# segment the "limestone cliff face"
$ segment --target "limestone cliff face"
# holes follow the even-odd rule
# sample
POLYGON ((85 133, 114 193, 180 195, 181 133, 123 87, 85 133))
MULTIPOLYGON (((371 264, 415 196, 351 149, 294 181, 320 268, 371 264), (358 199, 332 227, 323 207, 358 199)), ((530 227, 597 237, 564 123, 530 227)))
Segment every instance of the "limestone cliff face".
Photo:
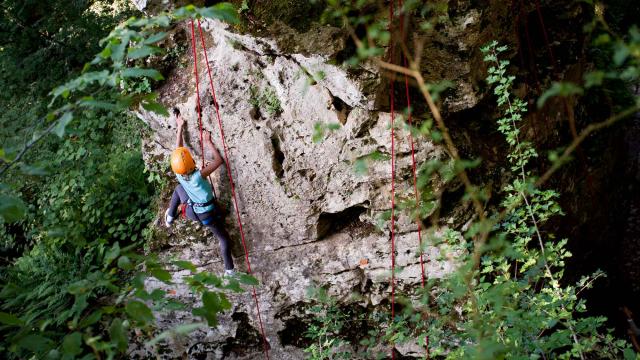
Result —
MULTIPOLYGON (((379 217, 391 206, 390 161, 371 161, 367 175, 354 171, 355 160, 375 151, 390 155, 390 114, 387 109, 388 83, 373 66, 365 66, 355 73, 332 63, 336 54, 345 49, 346 37, 337 29, 313 25, 304 35, 286 28, 288 42, 301 46, 283 46, 283 37, 276 39, 239 34, 222 23, 206 20, 203 24, 222 122, 229 150, 230 167, 237 187, 238 202, 253 271, 262 284, 256 289, 273 359, 302 359, 303 351, 298 345, 302 336, 300 324, 305 321, 305 291, 310 286, 324 286, 348 305, 354 292, 360 295, 355 305, 367 308, 388 305, 390 268, 390 234, 388 225, 378 228, 379 217), (326 132, 323 142, 313 142, 314 128, 318 124, 341 123, 340 129, 326 132)), ((234 310, 221 319, 219 328, 198 331, 163 350, 165 358, 177 358, 187 354, 192 358, 258 358, 262 350, 253 300, 249 293, 233 298, 234 310)), ((171 70, 164 85, 159 89, 160 101, 168 107, 178 107, 187 121, 186 144, 200 157, 192 52, 188 49, 180 62, 184 65, 171 70)), ((186 259, 213 272, 223 272, 217 243, 210 234, 192 224, 180 223, 171 230, 163 246, 162 256, 186 259)), ((404 269, 397 277, 397 287, 407 295, 420 284, 417 226, 406 214, 398 212, 396 244, 397 266, 404 269)), ((433 53, 431 61, 447 64, 447 73, 458 86, 444 101, 445 110, 456 112, 474 106, 477 102, 470 66, 454 53, 443 50, 433 53)), ((167 176, 171 177, 165 162, 174 144, 176 124, 174 120, 142 111, 137 114, 151 127, 151 135, 143 144, 147 162, 163 164, 167 176)), ((238 269, 246 271, 226 170, 221 168, 212 178, 216 192, 231 211, 225 222, 234 242, 233 252, 238 269)), ((396 132, 397 176, 397 197, 413 198, 409 134, 403 128, 396 132)), ((460 52, 478 46, 480 12, 471 10, 448 25, 460 52)), ((203 127, 212 132, 216 148, 223 150, 202 54, 199 52, 200 97, 203 104, 203 127)), ((435 247, 428 246, 425 253, 427 277, 434 279, 452 271, 454 264, 435 247)), ((448 156, 440 145, 421 140, 416 143, 416 159, 419 164, 430 159, 444 159, 448 156)), ((470 210, 462 202, 447 210, 440 232, 448 226, 460 228, 470 217, 470 210)), ((161 324, 166 327, 193 321, 189 312, 174 312, 162 315, 161 324)), ((177 26, 172 36, 189 45, 187 27, 177 26)), ((175 294, 187 302, 198 303, 185 288, 175 294)), ((434 177, 431 186, 437 191, 449 185, 434 177)), ((406 355, 421 351, 410 347, 399 350, 406 355)), ((173 278, 178 284, 183 273, 176 271, 173 278)), ((136 351, 134 356, 143 356, 144 351, 136 351)))

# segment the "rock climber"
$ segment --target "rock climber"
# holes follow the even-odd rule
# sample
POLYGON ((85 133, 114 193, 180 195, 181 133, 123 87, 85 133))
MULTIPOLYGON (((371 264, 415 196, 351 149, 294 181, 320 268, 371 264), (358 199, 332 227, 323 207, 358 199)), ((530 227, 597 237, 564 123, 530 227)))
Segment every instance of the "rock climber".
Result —
POLYGON ((208 176, 224 163, 222 158, 212 142, 210 132, 204 130, 203 137, 205 147, 212 154, 214 159, 209 161, 201 170, 197 169, 195 162, 190 152, 183 144, 183 132, 185 121, 177 109, 173 109, 174 114, 177 125, 176 147, 171 156, 171 167, 176 176, 179 183, 173 193, 170 204, 165 213, 165 225, 170 228, 178 213, 191 220, 197 221, 213 232, 220 244, 221 252, 224 263, 225 275, 231 276, 235 273, 233 260, 231 256, 229 236, 224 227, 220 209, 216 207, 215 199, 211 185, 207 180, 208 176))

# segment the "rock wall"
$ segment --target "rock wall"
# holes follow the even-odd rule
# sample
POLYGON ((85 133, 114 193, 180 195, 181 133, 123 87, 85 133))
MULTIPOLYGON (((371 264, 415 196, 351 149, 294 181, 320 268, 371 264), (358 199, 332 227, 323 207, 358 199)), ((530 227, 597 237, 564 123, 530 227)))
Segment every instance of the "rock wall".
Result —
MULTIPOLYGON (((324 286, 347 305, 353 293, 360 295, 356 303, 367 308, 388 305, 390 269, 390 234, 388 224, 380 229, 377 225, 381 214, 390 209, 390 161, 371 161, 367 175, 354 171, 355 160, 375 151, 390 155, 390 115, 388 108, 388 83, 375 67, 366 65, 355 72, 333 64, 335 56, 348 46, 345 35, 339 29, 314 25, 303 35, 281 23, 278 37, 273 39, 237 33, 222 23, 205 19, 203 23, 224 131, 229 148, 230 166, 237 186, 238 204, 246 235, 252 269, 262 285, 256 289, 272 359, 300 359, 304 357, 300 343, 307 287, 317 285, 324 286), (341 123, 339 130, 328 131, 323 142, 313 142, 316 123, 341 123)), ((249 292, 232 298, 234 309, 222 319, 217 329, 200 330, 162 350, 164 358, 176 358, 188 354, 190 358, 215 359, 260 358, 262 349, 253 301, 249 292)), ((460 58, 460 52, 469 52, 482 42, 479 11, 473 9, 452 20, 437 41, 449 41, 455 48, 429 52, 426 61, 441 65, 442 74, 433 72, 430 77, 439 80, 444 73, 459 86, 444 98, 444 112, 454 113, 475 106, 478 100, 469 63, 460 58)), ((197 225, 178 223, 169 233, 162 250, 163 256, 189 260, 202 268, 221 273, 222 265, 216 240, 197 225)), ((168 107, 178 107, 187 121, 186 144, 200 157, 192 56, 189 47, 182 66, 172 70, 159 92, 159 100, 168 107)), ((396 264, 404 270, 397 275, 397 287, 408 295, 420 284, 417 225, 402 212, 398 212, 396 247, 396 264)), ((141 110, 138 114, 151 128, 153 134, 143 143, 146 161, 162 164, 167 176, 171 177, 166 161, 174 144, 176 125, 174 119, 161 117, 141 110)), ((397 197, 413 198, 410 145, 407 132, 401 127, 396 133, 397 175, 397 197)), ((232 212, 226 222, 234 243, 233 253, 237 267, 245 272, 244 256, 235 220, 226 170, 221 168, 212 177, 216 193, 232 212)), ((203 104, 203 127, 212 132, 216 147, 222 151, 220 136, 202 55, 199 51, 200 98, 203 104)), ((454 264, 435 247, 428 246, 425 251, 427 278, 438 278, 453 270, 454 264)), ((416 145, 416 159, 419 164, 430 159, 446 159, 447 155, 440 145, 421 139, 416 145)), ((470 218, 471 210, 461 202, 454 204, 442 221, 441 232, 448 226, 459 227, 470 218)), ((194 320, 188 311, 163 314, 159 322, 167 327, 194 320)), ((181 25, 174 30, 173 38, 188 42, 187 28, 181 25)), ((194 304, 199 301, 183 288, 175 295, 194 304)), ((436 192, 450 185, 435 178, 430 185, 436 192)), ((399 349, 405 355, 418 354, 420 347, 399 349)), ((179 283, 184 273, 175 271, 173 280, 179 283)), ((143 357, 146 351, 136 350, 131 356, 143 357)), ((158 283, 149 282, 150 287, 163 287, 158 283)), ((427 46, 438 47, 432 40, 427 46)))

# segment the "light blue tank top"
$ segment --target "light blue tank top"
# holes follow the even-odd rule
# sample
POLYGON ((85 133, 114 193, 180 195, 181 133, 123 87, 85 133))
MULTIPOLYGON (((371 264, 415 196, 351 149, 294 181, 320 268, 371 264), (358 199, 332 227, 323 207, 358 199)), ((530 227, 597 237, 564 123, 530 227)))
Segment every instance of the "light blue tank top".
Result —
MULTIPOLYGON (((200 170, 197 170, 189 175, 185 176, 176 174, 178 180, 193 203, 206 203, 214 198, 212 189, 210 184, 206 179, 202 177, 200 170)), ((213 204, 203 207, 193 206, 194 213, 204 213, 214 209, 214 205, 213 204)))

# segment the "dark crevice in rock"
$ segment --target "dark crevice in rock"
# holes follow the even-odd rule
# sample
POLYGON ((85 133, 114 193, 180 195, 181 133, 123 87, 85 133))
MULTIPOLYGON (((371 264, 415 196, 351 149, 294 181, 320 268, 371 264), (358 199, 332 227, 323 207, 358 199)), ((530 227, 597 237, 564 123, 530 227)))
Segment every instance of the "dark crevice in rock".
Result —
POLYGON ((293 346, 300 348, 304 348, 308 347, 312 342, 304 336, 304 335, 308 328, 308 324, 300 318, 295 317, 284 321, 284 329, 278 332, 278 336, 280 340, 280 343, 284 346, 288 345, 293 346))
MULTIPOLYGON (((283 346, 290 345, 300 348, 304 348, 310 345, 311 341, 304 334, 317 315, 309 312, 311 304, 298 302, 285 309, 274 317, 284 323, 284 329, 278 332, 278 336, 283 346)), ((373 309, 356 304, 339 304, 339 313, 343 314, 350 320, 345 322, 340 332, 341 335, 352 344, 358 344, 368 333, 372 328, 372 322, 367 320, 367 315, 373 309)))
POLYGON ((271 143, 273 147, 274 153, 272 162, 272 166, 277 178, 282 179, 284 174, 284 170, 283 165, 285 160, 285 156, 281 149, 280 145, 281 141, 277 134, 273 134, 271 138, 271 143))
POLYGON ((352 109, 352 107, 345 103, 343 100, 336 96, 332 96, 332 104, 336 112, 338 119, 342 125, 345 125, 347 120, 348 116, 352 109))
MULTIPOLYGON (((342 270, 329 272, 323 272, 320 274, 330 275, 334 276, 342 274, 356 270, 358 270, 358 268, 347 268, 342 270)), ((374 269, 376 268, 371 268, 374 269)))
POLYGON ((317 225, 317 238, 320 240, 337 233, 349 226, 355 224, 362 224, 362 222, 359 218, 367 209, 361 205, 356 205, 335 213, 326 213, 324 212, 320 214, 317 225))
POLYGON ((308 304, 303 302, 297 302, 284 308, 274 316, 275 318, 283 322, 283 329, 277 333, 281 344, 284 346, 290 345, 300 348, 304 348, 310 345, 311 341, 304 336, 305 333, 308 328, 311 321, 311 315, 305 314, 305 310, 308 306, 308 304))
POLYGON ((227 342, 221 347, 225 358, 231 354, 238 356, 244 356, 251 352, 261 351, 262 347, 262 339, 258 330, 251 326, 248 314, 243 312, 237 312, 231 315, 233 321, 237 322, 237 328, 235 337, 227 339, 227 342))
POLYGON ((465 194, 465 186, 458 186, 457 188, 447 191, 443 191, 440 203, 440 208, 438 212, 438 217, 444 219, 449 218, 453 213, 462 201, 465 194))
MULTIPOLYGON (((376 112, 372 112, 367 119, 367 120, 362 123, 359 127, 355 134, 354 138, 359 138, 366 137, 368 131, 376 124, 378 117, 378 113, 376 112)), ((371 144, 373 140, 369 138, 370 139, 366 139, 367 143, 371 144)))
MULTIPOLYGON (((335 57, 336 64, 341 64, 347 61, 356 55, 357 47, 355 42, 352 37, 348 37, 345 45, 344 49, 338 52, 335 57)), ((363 25, 358 25, 355 30, 356 37, 360 39, 365 38, 367 34, 367 28, 363 25)))

